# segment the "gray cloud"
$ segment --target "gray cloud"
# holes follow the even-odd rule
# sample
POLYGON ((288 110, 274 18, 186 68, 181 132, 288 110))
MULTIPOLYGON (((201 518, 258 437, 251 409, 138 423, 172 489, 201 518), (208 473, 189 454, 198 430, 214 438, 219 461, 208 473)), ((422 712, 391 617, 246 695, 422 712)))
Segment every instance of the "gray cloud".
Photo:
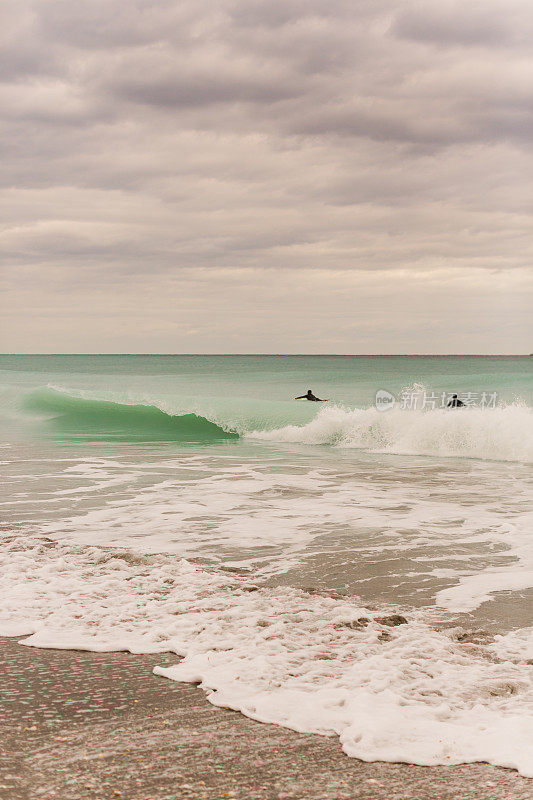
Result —
MULTIPOLYGON (((102 290, 128 280, 142 302, 144 276, 149 275, 153 292, 167 296, 168 280, 185 281, 190 302, 199 307, 211 279, 221 292, 225 280, 253 306, 254 290, 262 291, 264 271, 286 271, 327 299, 330 318, 342 304, 327 276, 374 274, 392 318, 402 303, 428 303, 427 280, 438 274, 443 297, 454 297, 443 331, 454 309, 476 299, 475 279, 466 285, 450 277, 450 296, 442 273, 479 273, 480 286, 501 298, 507 291, 497 275, 524 276, 531 263, 531 209, 533 196, 524 177, 533 171, 533 62, 526 46, 532 33, 531 11, 525 0, 490 0, 488 4, 405 0, 241 0, 94 0, 79 5, 66 0, 8 1, 5 25, 0 35, 1 168, 0 241, 9 295, 30 308, 51 282, 78 307, 97 281, 102 290), (388 275, 404 273, 409 294, 388 294, 388 275), (194 283, 189 274, 196 269, 213 277, 194 283)), ((358 291, 367 278, 337 279, 346 291, 358 291)), ((197 331, 210 324, 199 315, 189 325, 197 331)), ((341 350, 350 326, 338 331, 341 350)), ((210 341, 198 334, 199 349, 210 341)), ((294 291, 292 277, 282 284, 294 291)))
POLYGON ((83 50, 108 51, 114 48, 136 47, 167 37, 173 28, 187 19, 187 13, 180 15, 179 4, 165 0, 94 0, 84 3, 74 4, 68 0, 33 0, 30 5, 35 16, 35 24, 39 28, 42 38, 61 48, 66 46, 83 50))
POLYGON ((417 4, 407 8, 396 17, 393 28, 394 32, 403 37, 417 41, 429 43, 438 47, 458 46, 501 47, 513 47, 519 45, 530 45, 533 26, 529 4, 523 0, 510 0, 505 4, 498 0, 483 2, 464 3, 459 0, 443 0, 438 3, 417 4))
POLYGON ((113 87, 116 95, 130 101, 143 104, 173 108, 202 106, 214 104, 239 103, 247 103, 270 104, 294 96, 295 92, 288 87, 265 80, 251 80, 244 78, 221 78, 216 73, 209 75, 188 75, 186 73, 164 80, 129 79, 113 87))

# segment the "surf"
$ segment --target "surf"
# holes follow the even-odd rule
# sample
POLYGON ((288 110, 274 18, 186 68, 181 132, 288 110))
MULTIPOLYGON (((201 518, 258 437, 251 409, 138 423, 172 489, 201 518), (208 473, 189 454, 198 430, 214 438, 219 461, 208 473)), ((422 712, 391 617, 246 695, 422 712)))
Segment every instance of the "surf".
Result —
POLYGON ((258 440, 313 445, 324 445, 362 449, 369 452, 405 455, 421 455, 445 457, 461 457, 500 461, 533 462, 533 411, 520 404, 495 408, 438 409, 426 411, 394 409, 382 413, 373 407, 365 409, 336 406, 321 408, 313 420, 304 426, 290 425, 270 431, 252 431, 249 436, 258 440))
POLYGON ((126 395, 115 392, 91 393, 50 385, 30 391, 23 396, 19 406, 25 415, 31 414, 48 437, 108 441, 211 442, 243 439, 275 445, 299 445, 358 449, 370 453, 402 455, 470 458, 493 461, 533 463, 533 410, 524 404, 518 403, 489 408, 414 410, 394 408, 384 412, 374 407, 362 408, 331 404, 316 409, 316 404, 246 398, 188 397, 181 396, 158 397, 157 393, 126 395))
POLYGON ((338 737, 345 754, 368 761, 398 761, 423 765, 445 765, 484 761, 533 776, 529 743, 532 735, 531 688, 522 637, 488 637, 490 641, 463 645, 463 627, 441 627, 433 609, 412 610, 399 615, 396 607, 367 608, 357 597, 338 598, 289 587, 269 587, 250 583, 250 577, 233 575, 160 554, 134 559, 129 552, 93 547, 81 549, 59 541, 53 548, 45 547, 39 537, 24 536, 0 552, 4 589, 0 599, 0 634, 27 637, 20 643, 30 647, 140 653, 174 652, 178 657, 175 666, 154 668, 155 673, 170 679, 198 684, 213 705, 233 709, 253 719, 306 733, 338 737))

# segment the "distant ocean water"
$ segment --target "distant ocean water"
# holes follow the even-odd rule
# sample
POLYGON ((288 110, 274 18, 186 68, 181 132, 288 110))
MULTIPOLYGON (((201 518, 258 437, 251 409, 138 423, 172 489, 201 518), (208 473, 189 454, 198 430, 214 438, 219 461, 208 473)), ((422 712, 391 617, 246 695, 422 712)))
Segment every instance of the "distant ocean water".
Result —
POLYGON ((14 356, 0 356, 2 508, 0 634, 26 636, 25 645, 139 652, 173 651, 184 657, 174 668, 155 670, 172 679, 199 682, 212 703, 237 709, 251 717, 308 732, 337 735, 346 753, 361 758, 441 765, 483 760, 532 774, 533 702, 531 683, 533 555, 532 535, 533 359, 528 357, 170 356, 14 356), (293 401, 310 388, 328 404, 293 401), (453 392, 468 405, 461 410, 444 407, 453 392), (374 405, 377 391, 393 398, 385 410, 374 405))

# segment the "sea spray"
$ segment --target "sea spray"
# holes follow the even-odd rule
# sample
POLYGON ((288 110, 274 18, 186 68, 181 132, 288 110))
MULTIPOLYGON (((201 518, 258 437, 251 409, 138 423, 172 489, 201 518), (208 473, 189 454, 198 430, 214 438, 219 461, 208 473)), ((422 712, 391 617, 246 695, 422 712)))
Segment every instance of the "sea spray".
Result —
POLYGON ((270 441, 299 443, 313 445, 331 445, 349 448, 359 448, 378 453, 465 457, 491 460, 533 462, 533 412, 522 404, 491 409, 469 408, 459 409, 411 410, 395 408, 383 413, 374 408, 353 409, 337 406, 323 408, 311 422, 304 426, 291 425, 275 430, 250 432, 249 437, 270 441))

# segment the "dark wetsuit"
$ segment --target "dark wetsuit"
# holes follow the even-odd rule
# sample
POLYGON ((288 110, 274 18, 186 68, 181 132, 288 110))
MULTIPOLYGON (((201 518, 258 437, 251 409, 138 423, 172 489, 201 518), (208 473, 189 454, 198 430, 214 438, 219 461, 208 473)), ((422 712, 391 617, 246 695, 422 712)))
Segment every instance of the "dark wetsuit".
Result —
POLYGON ((310 401, 319 402, 325 402, 325 401, 317 397, 313 394, 311 390, 307 390, 309 391, 304 395, 294 398, 297 399, 306 399, 310 401))
POLYGON ((457 395, 454 395, 451 400, 447 403, 447 408, 451 408, 464 407, 465 405, 462 401, 457 398, 457 395))

